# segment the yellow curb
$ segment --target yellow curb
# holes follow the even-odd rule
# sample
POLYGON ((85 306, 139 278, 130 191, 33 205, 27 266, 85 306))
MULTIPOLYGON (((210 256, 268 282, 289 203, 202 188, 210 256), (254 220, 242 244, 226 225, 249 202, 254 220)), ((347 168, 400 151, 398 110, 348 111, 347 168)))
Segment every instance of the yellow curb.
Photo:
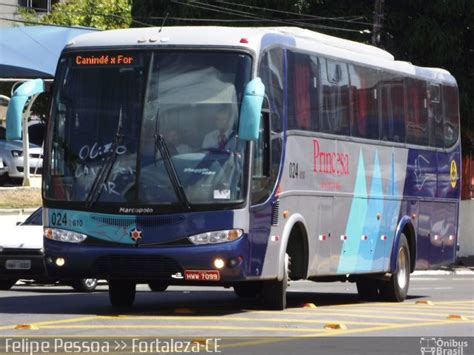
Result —
POLYGON ((39 328, 33 325, 29 324, 19 324, 15 326, 15 329, 28 330, 35 330, 39 329, 39 328))
POLYGON ((418 300, 420 301, 416 301, 416 304, 433 305, 434 305, 432 301, 428 300, 418 300))
POLYGON ((195 312, 189 308, 176 308, 174 312, 174 313, 179 314, 192 314, 195 312))
POLYGON ((340 323, 327 323, 324 325, 324 329, 335 330, 344 330, 348 328, 344 325, 345 324, 340 323))
POLYGON ((447 316, 448 319, 457 320, 468 320, 468 318, 462 315, 452 314, 447 316))

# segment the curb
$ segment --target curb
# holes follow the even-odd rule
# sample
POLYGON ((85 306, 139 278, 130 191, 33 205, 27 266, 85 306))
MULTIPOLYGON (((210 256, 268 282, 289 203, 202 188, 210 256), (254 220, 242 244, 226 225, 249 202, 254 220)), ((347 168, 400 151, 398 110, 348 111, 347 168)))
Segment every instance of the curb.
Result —
POLYGON ((39 207, 35 208, 26 208, 20 209, 22 208, 14 209, 0 209, 0 216, 18 215, 31 214, 39 208, 39 207))
POLYGON ((467 268, 462 267, 460 268, 449 270, 426 270, 416 271, 411 274, 415 277, 420 276, 432 276, 453 275, 457 275, 474 276, 474 270, 467 268))

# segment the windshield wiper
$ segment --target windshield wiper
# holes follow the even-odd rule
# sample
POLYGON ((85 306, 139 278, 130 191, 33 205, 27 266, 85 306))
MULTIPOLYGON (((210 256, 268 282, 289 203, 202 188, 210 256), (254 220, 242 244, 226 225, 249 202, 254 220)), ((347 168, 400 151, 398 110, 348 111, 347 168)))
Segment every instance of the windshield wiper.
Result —
POLYGON ((158 149, 164 162, 164 165, 172 184, 173 188, 178 199, 181 203, 185 209, 189 210, 191 206, 186 196, 185 192, 172 161, 170 152, 163 136, 159 133, 160 115, 160 109, 159 107, 156 116, 154 137, 155 157, 155 161, 156 159, 157 148, 158 149))
POLYGON ((171 155, 165 140, 161 134, 158 134, 158 130, 156 125, 154 139, 155 137, 155 149, 158 148, 163 159, 165 167, 172 183, 172 185, 179 200, 184 207, 184 208, 189 210, 191 207, 189 202, 187 198, 183 187, 171 159, 171 155))
POLYGON ((117 149, 123 136, 122 133, 122 107, 120 107, 118 123, 115 136, 113 141, 109 152, 105 159, 104 165, 102 169, 96 177, 93 182, 91 190, 88 195, 86 199, 86 207, 89 208, 94 204, 100 195, 103 185, 108 178, 115 162, 117 157, 117 149))

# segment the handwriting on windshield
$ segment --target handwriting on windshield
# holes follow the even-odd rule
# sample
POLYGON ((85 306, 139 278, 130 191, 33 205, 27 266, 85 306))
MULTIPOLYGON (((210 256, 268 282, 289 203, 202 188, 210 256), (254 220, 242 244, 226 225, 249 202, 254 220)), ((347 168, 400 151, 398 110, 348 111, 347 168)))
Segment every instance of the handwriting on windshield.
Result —
MULTIPOLYGON (((102 155, 110 151, 112 144, 107 144, 99 147, 96 142, 91 148, 87 145, 82 147, 79 154, 80 161, 76 167, 74 176, 78 179, 83 178, 93 182, 104 166, 101 164, 92 166, 85 160, 93 160, 102 155)), ((119 196, 123 196, 127 191, 129 186, 129 182, 135 180, 136 170, 130 166, 122 164, 124 162, 117 161, 113 167, 109 179, 102 184, 101 190, 108 194, 119 196)), ((117 155, 121 155, 125 154, 127 150, 125 146, 117 146, 117 155)))
MULTIPOLYGON (((107 154, 112 153, 111 148, 112 150, 113 143, 108 143, 103 145, 99 145, 96 141, 92 146, 86 145, 82 146, 79 152, 79 159, 83 161, 87 159, 93 160, 97 158, 107 154)), ((121 155, 126 154, 127 150, 126 146, 122 145, 118 145, 115 149, 116 155, 121 155)))

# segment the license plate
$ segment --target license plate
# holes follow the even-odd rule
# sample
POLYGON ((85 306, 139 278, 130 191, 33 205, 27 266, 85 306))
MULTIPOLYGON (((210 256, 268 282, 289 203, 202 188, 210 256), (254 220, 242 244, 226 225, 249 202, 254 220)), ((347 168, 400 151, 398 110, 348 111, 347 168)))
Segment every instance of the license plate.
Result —
POLYGON ((186 270, 185 273, 185 279, 188 280, 193 281, 191 280, 198 281, 219 281, 220 279, 220 272, 216 270, 205 270, 207 271, 199 270, 186 270))
POLYGON ((7 270, 27 270, 31 269, 31 261, 29 260, 7 260, 5 266, 7 270))

